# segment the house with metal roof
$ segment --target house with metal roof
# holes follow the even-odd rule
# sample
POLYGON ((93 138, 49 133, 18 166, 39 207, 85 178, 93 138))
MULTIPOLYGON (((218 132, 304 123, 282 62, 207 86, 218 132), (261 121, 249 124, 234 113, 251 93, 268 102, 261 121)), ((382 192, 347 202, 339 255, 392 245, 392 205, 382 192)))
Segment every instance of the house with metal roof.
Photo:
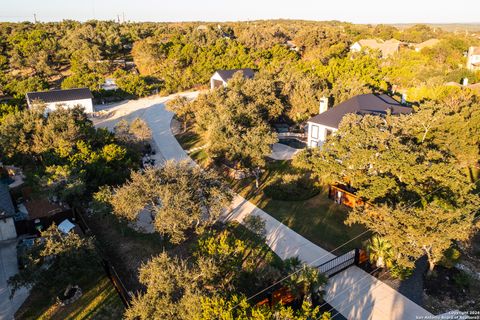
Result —
POLYGON ((212 76, 210 79, 210 85, 211 89, 213 89, 221 86, 226 87, 228 82, 236 73, 240 73, 242 74, 244 78, 248 78, 249 79, 253 78, 255 73, 252 69, 248 68, 247 68, 242 69, 222 70, 217 70, 212 76))
POLYGON ((389 112, 392 114, 408 114, 412 112, 412 108, 402 104, 386 94, 366 94, 358 95, 329 109, 328 106, 328 98, 321 98, 320 103, 319 114, 308 120, 308 139, 307 143, 308 147, 317 147, 322 146, 328 136, 338 130, 340 123, 345 115, 349 114, 368 115, 366 114, 383 116, 389 112))
POLYGON ((78 105, 82 106, 85 110, 86 113, 94 113, 93 102, 93 96, 88 88, 74 88, 76 89, 56 90, 37 92, 30 92, 26 94, 26 98, 29 109, 36 105, 45 105, 46 107, 45 113, 48 113, 55 110, 60 106, 67 108, 72 108, 78 105))

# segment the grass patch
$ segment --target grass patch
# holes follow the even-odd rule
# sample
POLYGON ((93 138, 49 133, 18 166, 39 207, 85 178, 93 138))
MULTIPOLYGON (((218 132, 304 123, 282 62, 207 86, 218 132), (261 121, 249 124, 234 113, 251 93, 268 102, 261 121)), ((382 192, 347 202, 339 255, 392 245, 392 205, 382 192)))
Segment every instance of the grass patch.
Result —
MULTIPOLYGON (((189 150, 195 148, 204 146, 201 136, 191 130, 189 130, 184 133, 179 134, 175 136, 177 140, 184 150, 189 150)), ((204 149, 200 149, 190 153, 189 156, 195 161, 202 166, 209 166, 209 161, 208 156, 204 149)))
POLYGON ((16 319, 49 319, 57 320, 107 319, 121 319, 124 310, 124 306, 117 293, 114 287, 104 273, 100 265, 97 275, 89 277, 84 279, 80 279, 78 283, 84 293, 80 299, 69 305, 61 307, 55 303, 56 299, 55 290, 51 290, 47 291, 41 288, 33 288, 30 295, 17 312, 15 316, 16 319))
MULTIPOLYGON (((262 174, 260 186, 258 190, 255 189, 253 179, 235 180, 229 180, 234 190, 290 228, 303 236, 309 240, 327 250, 332 250, 366 230, 363 226, 359 225, 348 226, 344 224, 348 214, 348 208, 344 206, 336 204, 328 197, 328 188, 322 185, 320 193, 306 200, 292 201, 275 200, 267 196, 263 191, 268 186, 284 175, 294 173, 290 161, 273 161, 268 163, 266 171, 262 174)), ((338 255, 357 247, 361 247, 361 242, 369 238, 367 233, 364 236, 352 241, 334 253, 338 255)))
POLYGON ((184 150, 189 150, 195 147, 199 147, 202 144, 200 135, 199 135, 191 130, 179 134, 175 136, 177 140, 180 144, 184 150))

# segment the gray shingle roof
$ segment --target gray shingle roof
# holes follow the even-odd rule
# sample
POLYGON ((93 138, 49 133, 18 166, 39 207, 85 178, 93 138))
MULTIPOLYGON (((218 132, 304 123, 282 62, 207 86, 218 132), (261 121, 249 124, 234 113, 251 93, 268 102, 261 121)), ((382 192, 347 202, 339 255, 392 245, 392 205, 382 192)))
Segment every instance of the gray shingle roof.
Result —
POLYGON ((393 114, 408 114, 412 112, 412 108, 403 105, 391 97, 385 94, 362 94, 354 97, 328 110, 309 119, 308 121, 337 129, 343 117, 347 114, 351 113, 363 115, 368 114, 386 114, 388 109, 393 114))
POLYGON ((11 215, 15 214, 15 210, 9 190, 9 187, 3 183, 0 183, 0 216, 3 215, 11 215))
POLYGON ((245 78, 253 78, 254 76, 254 72, 252 69, 248 68, 244 68, 244 69, 221 70, 217 70, 216 73, 218 73, 221 78, 226 82, 231 79, 236 72, 241 72, 245 78))
POLYGON ((88 88, 74 88, 76 89, 59 90, 55 90, 40 92, 30 92, 26 94, 27 101, 30 103, 33 101, 38 100, 42 101, 46 103, 52 103, 56 102, 78 100, 85 99, 89 99, 93 98, 92 94, 88 88))

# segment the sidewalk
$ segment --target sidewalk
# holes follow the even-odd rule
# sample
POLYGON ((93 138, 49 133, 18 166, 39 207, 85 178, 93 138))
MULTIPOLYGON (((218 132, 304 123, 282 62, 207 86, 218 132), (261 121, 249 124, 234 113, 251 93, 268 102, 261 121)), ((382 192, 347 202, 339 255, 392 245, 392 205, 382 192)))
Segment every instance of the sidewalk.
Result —
MULTIPOLYGON (((348 319, 368 319, 381 320, 396 319, 400 320, 421 317, 432 316, 430 313, 390 287, 357 267, 351 267, 331 278, 326 289, 325 300, 333 307, 348 319)), ((266 221, 267 243, 273 251, 283 259, 290 257, 297 256, 305 262, 315 266, 334 257, 335 256, 306 239, 240 196, 236 195, 227 214, 226 219, 242 222, 245 217, 252 214, 259 216, 266 221)), ((142 116, 152 129, 153 137, 159 150, 166 160, 187 160, 192 161, 181 147, 170 130, 170 125, 173 115, 164 109, 163 101, 152 105, 142 111, 142 116)), ((193 96, 194 92, 188 95, 193 96)))
POLYGON ((7 282, 9 278, 18 272, 17 253, 16 245, 18 240, 3 241, 0 242, 0 320, 10 320, 14 319, 14 314, 22 304, 28 296, 28 291, 25 287, 18 290, 11 301, 9 297, 10 293, 10 289, 7 282))

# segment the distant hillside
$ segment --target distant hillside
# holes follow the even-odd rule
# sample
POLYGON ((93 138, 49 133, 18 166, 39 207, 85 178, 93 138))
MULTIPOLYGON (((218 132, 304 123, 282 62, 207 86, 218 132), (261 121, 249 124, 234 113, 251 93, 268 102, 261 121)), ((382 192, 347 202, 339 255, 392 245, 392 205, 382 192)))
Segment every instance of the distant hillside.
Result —
MULTIPOLYGON (((476 31, 480 31, 480 23, 446 23, 444 24, 423 24, 429 26, 433 28, 440 28, 446 31, 451 32, 462 32, 467 31, 471 32, 476 31)), ((390 24, 393 26, 399 29, 405 29, 411 27, 415 25, 415 23, 407 23, 403 24, 390 24)))

